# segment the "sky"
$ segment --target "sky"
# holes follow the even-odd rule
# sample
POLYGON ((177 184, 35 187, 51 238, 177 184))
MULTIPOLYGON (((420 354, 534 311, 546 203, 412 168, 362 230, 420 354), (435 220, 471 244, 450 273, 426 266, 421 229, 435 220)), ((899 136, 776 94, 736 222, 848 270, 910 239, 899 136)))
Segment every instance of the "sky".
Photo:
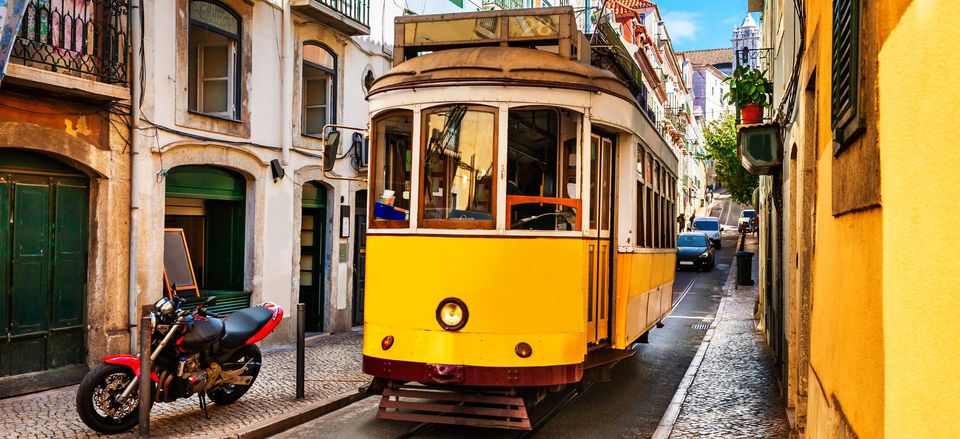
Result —
MULTIPOLYGON (((663 16, 669 34, 677 51, 731 47, 730 39, 734 28, 742 22, 746 15, 747 0, 661 0, 656 2, 663 16)), ((760 17, 754 16, 755 21, 760 17)))

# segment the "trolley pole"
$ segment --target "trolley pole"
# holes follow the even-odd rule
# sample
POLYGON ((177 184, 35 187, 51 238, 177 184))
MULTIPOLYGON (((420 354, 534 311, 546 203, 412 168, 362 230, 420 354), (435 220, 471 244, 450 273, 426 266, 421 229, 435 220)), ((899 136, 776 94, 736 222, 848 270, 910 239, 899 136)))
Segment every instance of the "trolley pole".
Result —
POLYGON ((140 323, 139 350, 140 355, 139 404, 139 437, 149 437, 149 416, 151 407, 150 402, 151 394, 150 390, 151 384, 151 358, 150 338, 153 329, 148 311, 142 315, 140 323))
POLYGON ((305 303, 297 303, 297 334, 296 357, 296 399, 304 399, 305 363, 305 303))

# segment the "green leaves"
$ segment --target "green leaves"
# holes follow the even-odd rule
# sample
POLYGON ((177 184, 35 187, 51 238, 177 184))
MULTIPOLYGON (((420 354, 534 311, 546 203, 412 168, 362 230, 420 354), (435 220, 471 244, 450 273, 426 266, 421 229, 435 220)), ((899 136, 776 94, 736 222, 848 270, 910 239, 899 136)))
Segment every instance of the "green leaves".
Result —
POLYGON ((771 84, 766 80, 767 72, 744 65, 740 65, 735 70, 733 74, 723 79, 730 85, 730 92, 724 95, 724 98, 731 104, 741 107, 750 104, 756 104, 766 107, 768 104, 768 95, 771 91, 771 84))
POLYGON ((707 154, 714 162, 717 179, 728 190, 734 201, 744 204, 751 204, 754 190, 758 184, 758 177, 751 174, 744 169, 737 150, 736 127, 733 115, 728 115, 707 125, 704 130, 707 154))

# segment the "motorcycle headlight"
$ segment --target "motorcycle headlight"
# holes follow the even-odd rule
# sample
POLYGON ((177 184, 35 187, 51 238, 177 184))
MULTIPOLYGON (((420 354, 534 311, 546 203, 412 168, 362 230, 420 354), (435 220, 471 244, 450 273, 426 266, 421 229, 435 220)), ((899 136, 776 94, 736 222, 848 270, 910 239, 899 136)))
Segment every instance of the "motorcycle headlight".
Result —
POLYGON ((155 303, 155 307, 157 311, 165 315, 168 315, 174 312, 174 305, 172 301, 165 297, 159 300, 155 303))
POLYGON ((466 305, 462 300, 455 298, 448 298, 441 301, 437 309, 436 314, 438 322, 443 329, 452 331, 456 331, 465 326, 468 318, 468 313, 466 305))

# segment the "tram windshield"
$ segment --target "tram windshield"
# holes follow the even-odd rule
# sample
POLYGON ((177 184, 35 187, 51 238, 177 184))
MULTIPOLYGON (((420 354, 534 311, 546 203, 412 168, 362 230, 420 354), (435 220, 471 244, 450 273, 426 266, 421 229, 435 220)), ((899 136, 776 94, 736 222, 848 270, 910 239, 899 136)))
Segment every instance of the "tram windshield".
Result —
POLYGON ((554 108, 516 108, 509 111, 508 139, 507 190, 508 227, 512 229, 547 230, 577 230, 578 199, 576 180, 577 151, 576 146, 576 119, 567 112, 554 108))
POLYGON ((494 201, 496 133, 496 108, 456 105, 430 110, 425 116, 423 171, 421 195, 423 222, 425 227, 458 228, 494 228, 493 214, 495 205, 494 201))

